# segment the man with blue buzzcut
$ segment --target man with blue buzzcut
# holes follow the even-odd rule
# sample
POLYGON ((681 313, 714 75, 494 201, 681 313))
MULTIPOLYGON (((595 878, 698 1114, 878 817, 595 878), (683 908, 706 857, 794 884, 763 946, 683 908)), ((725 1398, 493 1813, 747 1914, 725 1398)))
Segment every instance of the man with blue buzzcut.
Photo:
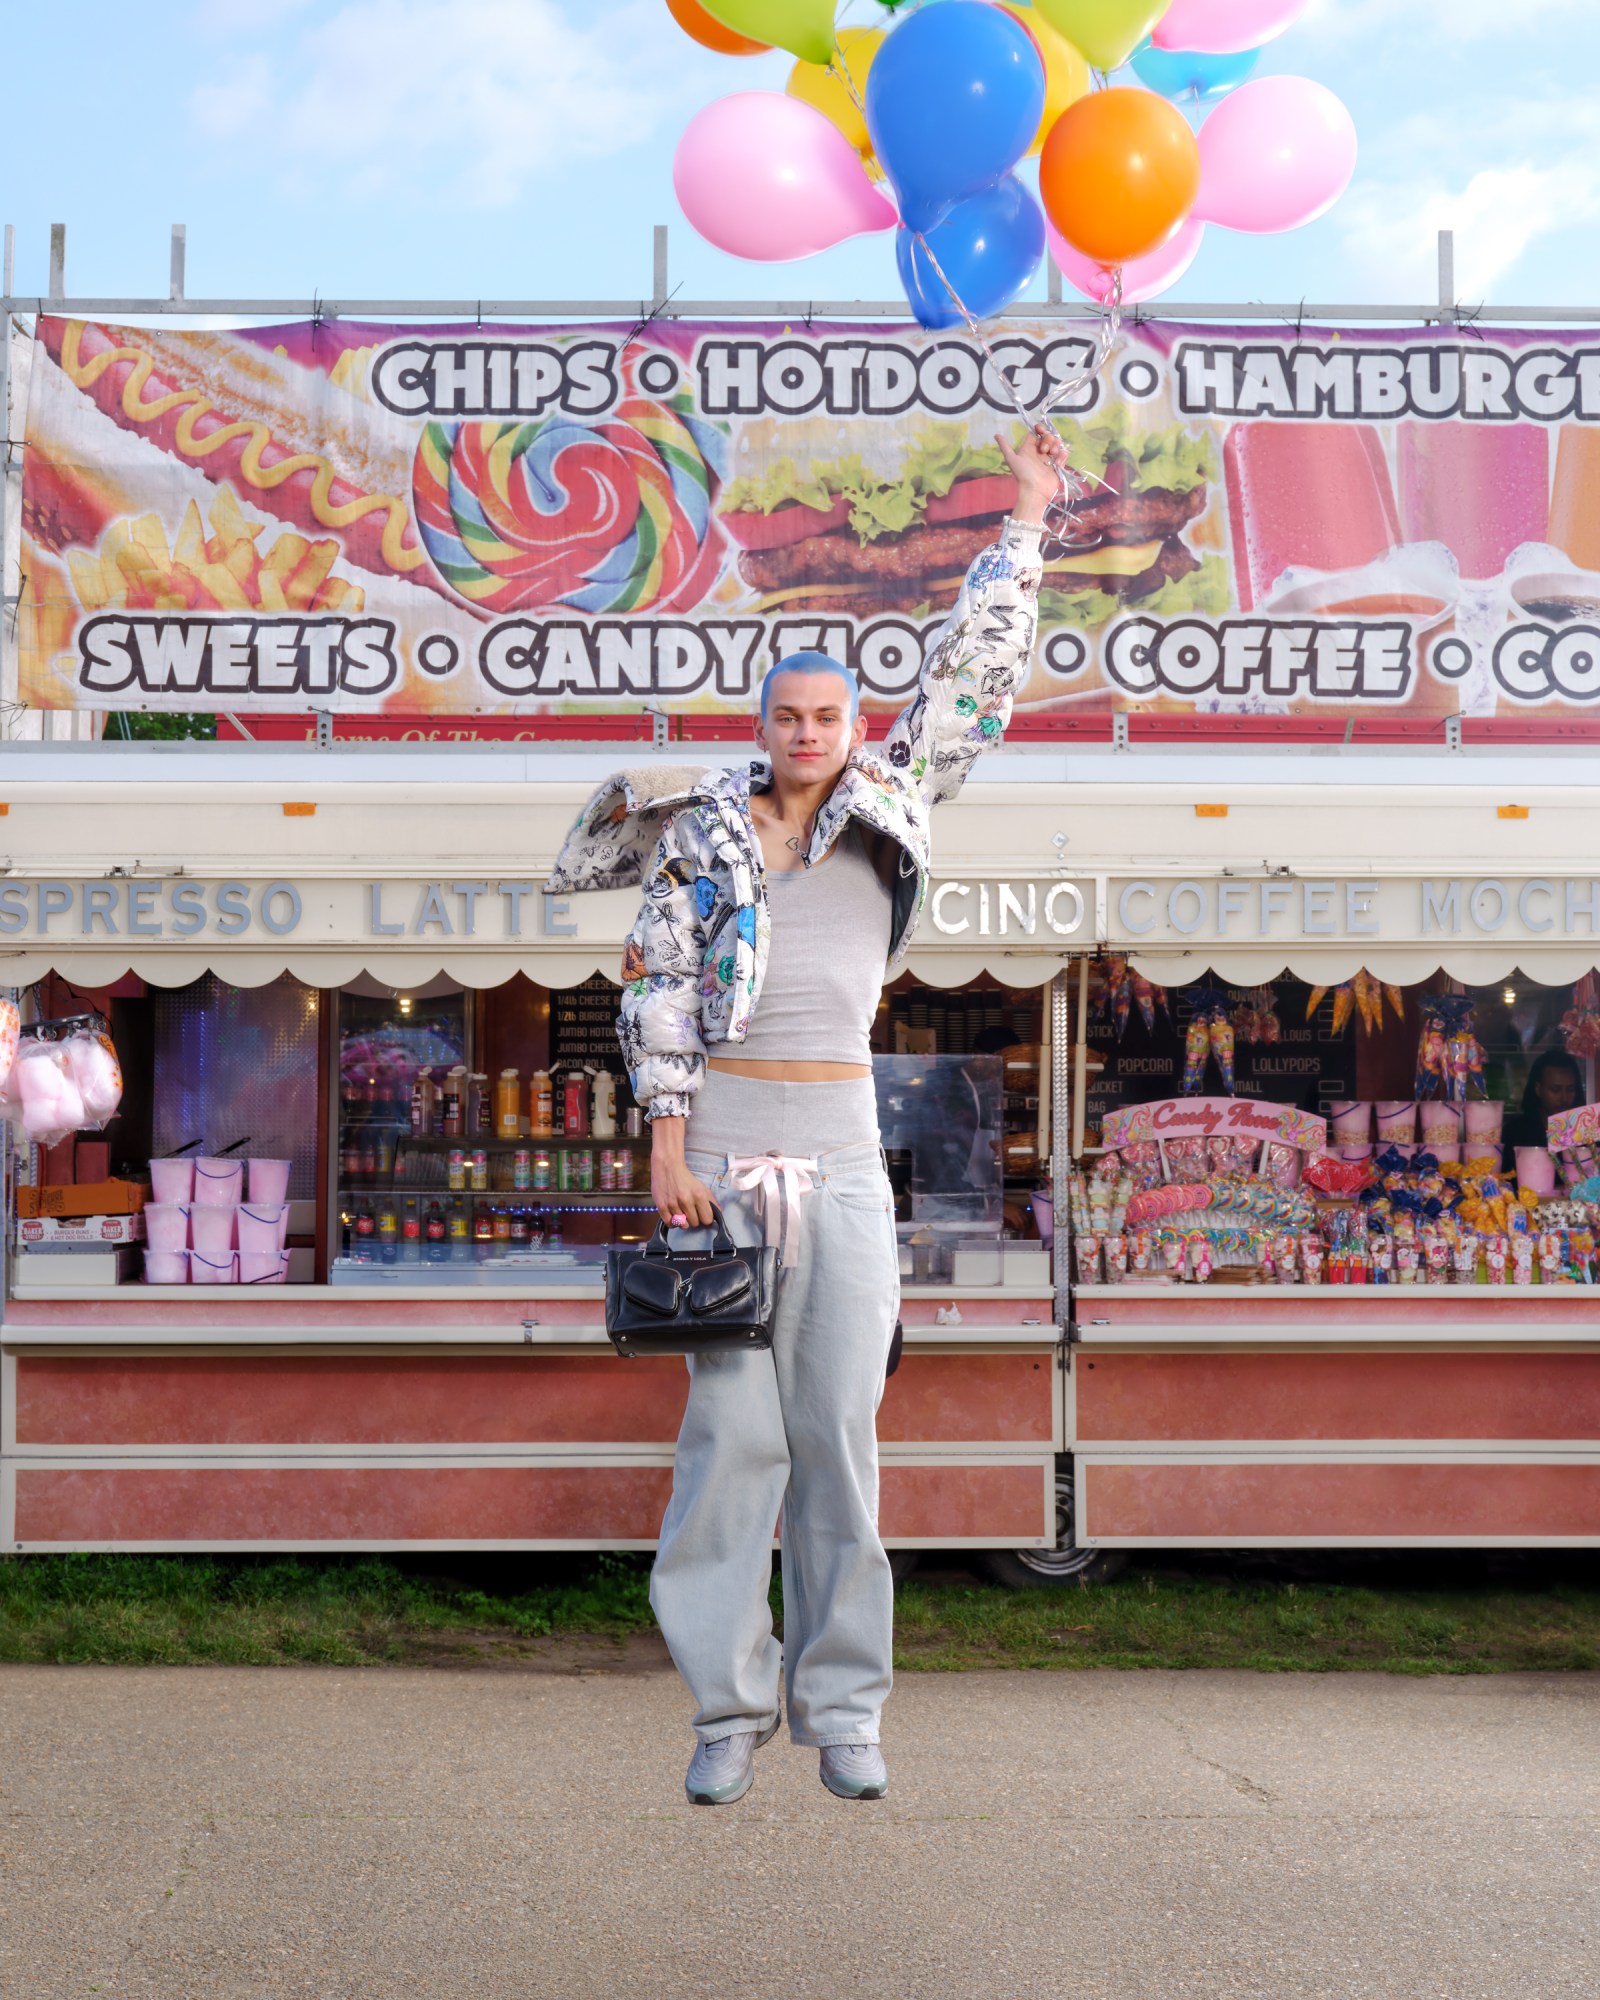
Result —
POLYGON ((779 1245, 780 1276, 768 1350, 689 1355, 690 1386, 650 1594, 662 1631, 698 1706, 686 1790, 693 1803, 731 1804, 751 1788, 754 1752, 779 1728, 781 1676, 792 1740, 819 1751, 821 1783, 843 1800, 882 1799, 889 1781, 879 1742, 881 1709, 891 1686, 893 1579, 877 1530, 878 1465, 875 1423, 899 1301, 898 1249, 879 1136, 869 1036, 884 983, 905 956, 927 888, 930 808, 956 794, 979 751, 998 744, 1035 641, 1042 513, 1060 487, 1066 452, 1052 426, 1040 424, 1017 449, 998 441, 1017 483, 1017 501, 996 542, 973 561, 950 616, 928 646, 916 693, 878 750, 868 750, 855 676, 825 653, 784 657, 765 676, 755 733, 762 759, 716 772, 648 767, 617 773, 584 808, 549 881, 553 892, 643 883, 644 901, 624 952, 619 1041, 652 1134, 652 1198, 667 1227, 710 1228, 720 1210, 737 1241, 779 1245), (779 1647, 768 1610, 771 1538, 781 1512, 784 1637, 779 1647))

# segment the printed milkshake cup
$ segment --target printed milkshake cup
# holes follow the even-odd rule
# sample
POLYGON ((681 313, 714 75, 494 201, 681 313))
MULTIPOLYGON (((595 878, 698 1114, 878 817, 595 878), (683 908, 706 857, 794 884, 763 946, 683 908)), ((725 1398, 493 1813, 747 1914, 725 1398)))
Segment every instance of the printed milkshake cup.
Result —
POLYGON ((1397 427, 1397 453, 1401 526, 1406 542, 1441 541, 1454 552, 1462 577, 1485 580, 1499 575, 1514 548, 1545 541, 1550 508, 1549 436, 1543 426, 1454 420, 1438 422, 1411 421, 1397 427))
POLYGON ((1225 443, 1224 459, 1240 609, 1248 611, 1265 601, 1284 572, 1292 568, 1335 573, 1360 568, 1401 544, 1402 536, 1388 468, 1378 431, 1368 424, 1270 422, 1235 424, 1225 443))

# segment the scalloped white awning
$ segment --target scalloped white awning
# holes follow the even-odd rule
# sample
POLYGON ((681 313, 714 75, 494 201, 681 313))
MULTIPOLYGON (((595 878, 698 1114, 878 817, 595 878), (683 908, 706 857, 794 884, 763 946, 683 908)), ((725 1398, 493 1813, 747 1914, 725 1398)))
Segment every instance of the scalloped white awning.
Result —
MULTIPOLYGON (((1285 973, 1332 985, 1364 966, 1401 985, 1444 971, 1472 985, 1518 976, 1568 985, 1600 960, 1600 793, 1571 783, 1523 786, 1517 800, 1468 780, 1411 797, 1394 784, 1269 785, 1209 780, 1202 759, 1182 782, 975 783, 934 817, 935 884, 908 963, 922 981, 951 987, 987 972, 1008 985, 1037 986, 1085 951, 1120 950, 1148 977, 1172 986, 1213 973, 1250 985, 1285 973)), ((0 984, 27 984, 53 969, 82 986, 105 986, 130 971, 158 985, 184 985, 208 971, 246 987, 289 973, 316 986, 342 986, 365 974, 392 988, 416 988, 438 977, 489 989, 520 973, 550 987, 616 973, 636 891, 547 898, 541 885, 591 781, 468 783, 458 772, 408 783, 323 781, 310 761, 288 781, 7 782, 0 821, 0 984)))

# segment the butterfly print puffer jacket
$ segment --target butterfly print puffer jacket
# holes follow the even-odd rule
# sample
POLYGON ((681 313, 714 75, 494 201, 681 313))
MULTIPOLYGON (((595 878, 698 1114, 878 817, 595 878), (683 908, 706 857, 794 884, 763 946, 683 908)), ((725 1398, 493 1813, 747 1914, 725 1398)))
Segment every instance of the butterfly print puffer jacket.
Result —
MULTIPOLYGON (((761 759, 732 769, 641 766, 614 774, 587 803, 564 844, 547 888, 555 893, 643 884, 643 903, 624 950, 618 1034, 634 1094, 649 1118, 686 1115, 703 1077, 707 1048, 742 1043, 761 994, 770 928, 762 853, 750 811, 750 796, 770 785, 770 767, 761 759)), ((820 862, 852 818, 893 842, 899 854, 888 967, 891 972, 908 948, 926 892, 930 807, 955 796, 980 750, 998 745, 1008 722, 1014 688, 1034 649, 1040 564, 1038 528, 1007 521, 998 541, 973 561, 950 616, 927 647, 917 690, 881 745, 857 749, 815 821, 806 864, 820 862)))

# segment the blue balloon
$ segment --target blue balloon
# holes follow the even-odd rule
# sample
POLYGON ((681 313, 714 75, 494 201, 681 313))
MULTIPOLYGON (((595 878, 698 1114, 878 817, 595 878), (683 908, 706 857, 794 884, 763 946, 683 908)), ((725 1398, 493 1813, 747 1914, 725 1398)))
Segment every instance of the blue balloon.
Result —
POLYGON ((1014 17, 979 0, 946 0, 945 4, 919 9, 891 31, 872 62, 866 89, 866 114, 875 154, 897 192, 903 223, 915 232, 931 229, 955 203, 991 186, 1023 157, 1034 137, 1043 111, 1045 83, 1042 65, 1030 37, 1014 17))
POLYGON ((1039 204, 1014 174, 952 206, 942 221, 926 232, 927 249, 907 227, 897 230, 896 260, 915 317, 924 328, 939 329, 965 324, 962 312, 932 264, 929 250, 972 317, 982 321, 1008 306, 1026 287, 1039 268, 1045 249, 1045 223, 1039 204))
POLYGON ((1131 57, 1131 68, 1150 89, 1177 102, 1191 97, 1201 100, 1222 98, 1250 76, 1262 54, 1260 48, 1234 53, 1221 54, 1192 51, 1167 51, 1147 45, 1131 57))

